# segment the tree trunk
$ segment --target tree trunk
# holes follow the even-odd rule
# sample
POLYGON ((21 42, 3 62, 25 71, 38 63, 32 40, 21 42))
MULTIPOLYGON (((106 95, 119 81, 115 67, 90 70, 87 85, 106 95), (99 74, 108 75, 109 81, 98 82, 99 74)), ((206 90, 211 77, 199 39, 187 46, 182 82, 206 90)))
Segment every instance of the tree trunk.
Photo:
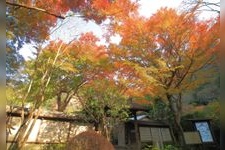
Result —
POLYGON ((174 122, 173 120, 174 124, 173 122, 174 125, 173 125, 175 137, 176 137, 176 143, 180 145, 180 146, 184 146, 185 143, 183 135, 183 131, 182 127, 180 123, 180 113, 179 115, 177 111, 174 115, 174 122))
POLYGON ((23 148, 25 143, 27 140, 35 124, 39 114, 39 111, 36 115, 34 119, 33 117, 34 117, 35 110, 32 110, 29 114, 27 118, 25 119, 24 120, 13 140, 14 141, 16 142, 14 143, 12 143, 9 148, 9 150, 19 150, 23 148))
POLYGON ((62 103, 63 105, 62 101, 60 92, 58 95, 57 93, 57 111, 62 112, 63 112, 62 103))
POLYGON ((22 123, 18 131, 13 140, 16 143, 12 143, 9 148, 9 150, 19 150, 23 149, 24 146, 34 126, 39 115, 40 111, 40 107, 44 99, 44 98, 43 94, 40 100, 41 101, 35 101, 35 106, 29 111, 28 116, 23 121, 22 119, 22 123), (35 115, 35 111, 37 110, 37 112, 35 115))
POLYGON ((100 121, 99 125, 101 133, 108 141, 111 141, 111 131, 110 127, 107 126, 107 120, 105 116, 104 115, 100 121))
MULTIPOLYGON (((55 64, 60 52, 62 44, 58 50, 51 67, 46 70, 42 77, 40 82, 40 86, 38 92, 35 97, 34 101, 34 105, 30 112, 29 113, 27 118, 26 119, 22 119, 22 124, 19 129, 13 140, 14 140, 15 143, 12 143, 9 148, 9 150, 22 150, 35 124, 40 112, 40 108, 43 103, 45 99, 45 91, 51 79, 51 76, 53 67, 55 64), (38 110, 37 114, 35 114, 36 109, 37 110, 38 110), (35 118, 34 116, 35 115, 35 118)), ((24 100, 26 99, 30 91, 30 90, 32 83, 31 81, 31 83, 29 86, 28 91, 25 95, 24 100)), ((23 118, 23 115, 20 117, 23 118)), ((35 59, 38 60, 38 59, 39 58, 35 59)), ((24 108, 25 107, 21 108, 24 109, 24 108)), ((36 66, 36 61, 35 64, 36 66)))
POLYGON ((67 96, 64 98, 63 99, 61 93, 62 95, 61 91, 58 95, 57 93, 57 111, 61 112, 65 111, 65 110, 68 105, 74 94, 73 92, 71 93, 67 93, 67 96))
POLYGON ((172 95, 167 94, 167 98, 169 102, 169 107, 172 113, 172 122, 173 132, 176 139, 175 140, 176 144, 181 145, 179 146, 183 147, 185 143, 183 135, 183 130, 181 124, 180 124, 182 112, 181 93, 180 92, 175 99, 174 97, 173 99, 172 95))
POLYGON ((65 99, 64 101, 61 95, 61 94, 60 92, 57 96, 57 111, 62 112, 66 109, 67 105, 65 103, 65 99))
POLYGON ((65 103, 60 103, 60 105, 58 105, 57 110, 58 111, 60 112, 64 112, 65 108, 66 110, 66 105, 63 104, 65 103))
POLYGON ((110 140, 108 136, 108 131, 106 122, 106 118, 103 116, 101 125, 102 135, 107 138, 108 142, 110 140))
POLYGON ((32 131, 34 127, 36 122, 39 115, 38 113, 35 117, 36 118, 33 118, 29 128, 24 137, 20 145, 21 150, 24 146, 29 137, 29 136, 32 131))

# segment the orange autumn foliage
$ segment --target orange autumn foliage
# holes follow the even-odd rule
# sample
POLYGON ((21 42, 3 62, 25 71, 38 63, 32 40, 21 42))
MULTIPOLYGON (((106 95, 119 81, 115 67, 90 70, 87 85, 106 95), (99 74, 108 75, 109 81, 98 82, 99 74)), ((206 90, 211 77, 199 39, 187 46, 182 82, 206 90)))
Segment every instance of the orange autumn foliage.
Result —
POLYGON ((129 0, 125 0, 112 2, 108 0, 94 0, 90 1, 82 0, 72 0, 74 1, 68 0, 40 0, 36 1, 30 0, 21 0, 17 2, 10 0, 6 2, 17 4, 25 5, 27 8, 22 7, 18 7, 18 9, 12 5, 7 4, 7 14, 14 17, 19 20, 14 22, 9 25, 7 23, 7 30, 12 31, 18 36, 25 37, 27 41, 40 41, 48 39, 50 34, 49 29, 57 24, 58 19, 56 16, 47 14, 42 12, 48 12, 55 15, 60 16, 66 17, 66 14, 69 10, 75 13, 79 13, 86 20, 93 20, 99 24, 103 21, 108 17, 117 15, 118 16, 124 16, 129 14, 133 10, 136 5, 134 2, 130 2, 129 0), (31 8, 37 8, 35 9, 28 9, 31 8))
POLYGON ((178 93, 185 90, 192 89, 205 82, 199 77, 197 78, 201 80, 194 80, 192 78, 193 74, 200 76, 205 79, 207 78, 201 71, 201 69, 209 65, 215 65, 215 58, 217 56, 219 41, 219 23, 218 19, 212 19, 205 21, 197 20, 195 15, 191 13, 178 13, 175 9, 162 8, 151 17, 147 18, 140 17, 137 15, 130 17, 125 17, 119 24, 117 23, 113 24, 113 30, 123 38, 118 46, 113 44, 110 45, 110 52, 118 66, 124 68, 120 70, 120 74, 124 76, 127 80, 126 82, 130 82, 130 88, 128 93, 133 93, 130 91, 144 91, 141 93, 150 93, 159 96, 163 96, 166 92, 173 94, 178 93), (130 67, 124 67, 125 65, 130 67), (129 76, 127 75, 129 71, 129 76))
POLYGON ((114 74, 113 65, 109 62, 109 58, 106 47, 95 43, 99 41, 99 39, 91 33, 85 33, 87 34, 82 34, 79 39, 68 44, 69 43, 65 43, 62 41, 51 41, 48 45, 48 46, 44 48, 42 57, 47 61, 49 57, 53 59, 57 54, 58 56, 56 62, 56 67, 59 67, 60 70, 65 71, 69 74, 65 74, 65 76, 73 74, 82 74, 83 80, 91 85, 92 80, 99 79, 103 79, 107 78, 109 80, 113 80, 114 76, 114 74))
POLYGON ((100 61, 104 59, 107 59, 108 56, 107 51, 105 47, 101 45, 97 45, 96 42, 100 41, 99 40, 93 33, 90 32, 83 34, 82 33, 79 39, 68 44, 63 42, 62 40, 57 41, 51 41, 50 44, 44 49, 50 52, 57 53, 55 52, 60 51, 60 54, 67 56, 71 55, 72 57, 73 55, 74 59, 78 58, 87 59, 94 62, 100 61))

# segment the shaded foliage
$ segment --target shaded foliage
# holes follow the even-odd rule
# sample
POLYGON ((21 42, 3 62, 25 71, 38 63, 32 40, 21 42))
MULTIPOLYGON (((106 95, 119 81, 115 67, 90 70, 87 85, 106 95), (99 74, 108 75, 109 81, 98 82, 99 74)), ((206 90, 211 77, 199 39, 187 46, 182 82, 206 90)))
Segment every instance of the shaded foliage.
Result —
POLYGON ((154 119, 155 120, 164 120, 171 121, 172 117, 170 108, 168 106, 168 104, 167 104, 163 101, 159 99, 155 99, 151 106, 150 105, 149 111, 150 109, 149 114, 150 118, 154 119))

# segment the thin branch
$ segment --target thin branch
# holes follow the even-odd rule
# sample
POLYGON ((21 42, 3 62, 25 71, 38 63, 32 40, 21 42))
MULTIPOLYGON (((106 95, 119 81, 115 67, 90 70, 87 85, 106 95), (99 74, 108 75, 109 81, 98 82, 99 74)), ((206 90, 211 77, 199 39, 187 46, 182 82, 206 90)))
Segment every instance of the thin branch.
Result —
POLYGON ((203 2, 204 7, 205 6, 209 6, 209 5, 213 6, 220 7, 220 3, 213 3, 207 2, 203 2))
POLYGON ((205 62, 205 63, 198 68, 188 73, 192 73, 192 74, 210 65, 214 63, 212 62, 216 61, 212 58, 210 58, 206 61, 205 62))
POLYGON ((201 11, 199 12, 204 11, 215 12, 219 14, 221 12, 219 10, 215 10, 215 9, 210 8, 208 9, 204 9, 198 10, 196 11, 201 11))
POLYGON ((13 3, 6 1, 6 4, 13 6, 22 7, 27 9, 34 10, 47 14, 61 19, 65 19, 65 17, 63 16, 52 13, 44 9, 36 7, 28 6, 23 4, 13 3))
POLYGON ((192 58, 191 61, 188 67, 187 68, 186 72, 184 73, 180 80, 175 86, 175 88, 179 87, 179 86, 188 74, 189 72, 190 74, 190 70, 194 62, 194 61, 192 58))

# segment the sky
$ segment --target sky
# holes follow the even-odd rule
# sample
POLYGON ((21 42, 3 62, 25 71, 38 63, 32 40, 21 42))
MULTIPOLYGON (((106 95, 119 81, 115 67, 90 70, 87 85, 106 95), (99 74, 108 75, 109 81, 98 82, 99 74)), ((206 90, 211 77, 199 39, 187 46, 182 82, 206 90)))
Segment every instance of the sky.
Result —
POLYGON ((159 8, 163 7, 178 8, 182 1, 180 0, 156 0, 158 1, 152 0, 140 0, 140 6, 139 11, 140 15, 147 17, 149 17, 156 12, 159 8))
MULTIPOLYGON (((56 40, 60 39, 66 42, 68 42, 79 36, 81 33, 86 32, 92 32, 98 37, 101 39, 99 43, 100 44, 104 44, 105 42, 104 38, 102 38, 104 31, 102 27, 96 24, 92 21, 85 21, 78 17, 69 17, 64 20, 58 21, 57 27, 52 29, 53 32, 50 37, 50 40, 56 40)), ((178 9, 182 6, 180 6, 182 0, 156 0, 158 1, 152 0, 140 0, 139 3, 140 4, 139 13, 140 15, 149 18, 152 14, 156 13, 157 10, 162 7, 166 7, 178 9)), ((24 45, 20 51, 20 52, 24 57, 26 60, 33 57, 32 51, 36 50, 32 47, 32 44, 27 44, 25 45, 24 45)), ((112 37, 111 41, 115 43, 119 43, 120 39, 119 35, 114 37, 112 37)), ((207 18, 213 15, 206 12, 199 17, 203 18, 207 18)), ((214 0, 217 1, 219 0, 214 0)))

